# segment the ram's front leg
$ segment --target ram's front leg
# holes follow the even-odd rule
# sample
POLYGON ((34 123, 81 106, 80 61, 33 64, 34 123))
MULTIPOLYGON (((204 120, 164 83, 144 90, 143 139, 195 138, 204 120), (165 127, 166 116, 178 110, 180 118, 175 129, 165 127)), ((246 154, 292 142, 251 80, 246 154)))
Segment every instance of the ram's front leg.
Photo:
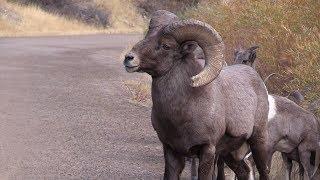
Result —
POLYGON ((214 165, 215 153, 216 149, 215 146, 211 145, 204 145, 200 152, 198 174, 199 180, 211 180, 212 178, 213 173, 214 169, 214 165))
POLYGON ((165 162, 165 167, 164 180, 178 180, 183 169, 184 169, 185 163, 185 157, 175 152, 167 145, 163 145, 165 162))

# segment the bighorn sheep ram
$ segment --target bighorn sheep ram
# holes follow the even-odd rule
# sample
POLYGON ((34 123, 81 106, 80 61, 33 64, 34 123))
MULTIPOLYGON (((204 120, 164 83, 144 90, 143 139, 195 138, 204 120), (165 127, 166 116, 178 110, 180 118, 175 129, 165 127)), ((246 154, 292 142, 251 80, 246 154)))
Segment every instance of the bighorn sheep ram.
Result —
MULTIPOLYGON (((286 169, 285 179, 291 179, 292 164, 292 160, 297 161, 300 167, 300 173, 301 179, 311 179, 319 167, 320 159, 320 129, 319 122, 313 114, 305 110, 287 98, 274 95, 268 95, 269 106, 268 123, 268 156, 269 166, 271 164, 272 155, 277 151, 281 152, 286 169), (315 161, 311 163, 311 159, 315 161), (313 163, 314 167, 311 167, 313 163)), ((224 158, 223 160, 238 174, 244 173, 247 175, 239 175, 242 176, 248 176, 249 172, 249 167, 241 166, 233 159, 224 158)), ((251 51, 237 51, 234 62, 237 63, 247 64, 248 58, 253 56, 247 54, 243 54, 251 51)), ((219 173, 221 176, 223 170, 222 163, 218 163, 220 172, 219 173)), ((254 62, 255 58, 249 60, 251 66, 254 62)))
POLYGON ((240 145, 246 140, 250 145, 261 179, 269 179, 268 174, 266 144, 268 107, 267 92, 262 80, 256 72, 250 67, 242 65, 223 67, 224 61, 223 51, 224 45, 221 37, 212 27, 205 23, 195 20, 181 20, 174 14, 160 9, 153 14, 150 22, 149 29, 144 39, 137 43, 126 55, 123 63, 127 72, 145 72, 152 76, 152 99, 153 103, 151 119, 154 128, 163 146, 165 165, 164 179, 178 179, 185 165, 185 157, 198 156, 199 160, 198 176, 200 180, 212 178, 215 155, 220 147, 219 146, 224 144, 224 137, 231 139, 240 139, 245 136, 240 145), (203 68, 195 59, 193 52, 198 45, 202 48, 205 56, 205 67, 203 68))

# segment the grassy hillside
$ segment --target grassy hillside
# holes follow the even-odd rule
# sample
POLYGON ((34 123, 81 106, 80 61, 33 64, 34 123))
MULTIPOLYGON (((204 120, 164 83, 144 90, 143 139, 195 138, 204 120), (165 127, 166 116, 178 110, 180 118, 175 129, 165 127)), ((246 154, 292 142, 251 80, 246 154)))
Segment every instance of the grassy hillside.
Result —
MULTIPOLYGON (((279 94, 285 96, 293 90, 301 90, 309 103, 320 99, 320 6, 320 0, 279 0, 274 2, 268 1, 244 0, 235 0, 231 3, 217 3, 213 0, 208 0, 197 8, 191 9, 184 14, 184 18, 192 18, 201 20, 210 24, 218 30, 224 39, 226 46, 226 54, 230 64, 233 59, 234 49, 240 46, 247 47, 254 45, 259 45, 258 56, 258 70, 264 78, 273 72, 280 74, 270 79, 267 85, 271 93, 279 94)), ((316 111, 320 116, 319 107, 316 111)))
POLYGON ((77 19, 64 16, 57 12, 47 11, 36 5, 26 5, 20 4, 10 1, 0 0, 0 36, 18 36, 41 35, 55 35, 78 34, 101 33, 125 33, 142 32, 144 28, 145 22, 141 15, 137 12, 135 7, 131 3, 131 1, 119 0, 95 0, 91 2, 97 5, 95 6, 105 10, 106 11, 111 12, 110 23, 109 27, 99 27, 87 24, 77 19), (12 13, 16 17, 15 19, 11 18, 12 13))
POLYGON ((192 7, 197 5, 201 0, 133 0, 134 4, 139 8, 140 13, 147 16, 151 14, 153 12, 160 9, 166 10, 179 14, 192 7))
POLYGON ((0 36, 12 36, 27 35, 25 36, 31 35, 42 34, 46 35, 55 34, 73 34, 94 32, 98 30, 79 22, 75 20, 69 20, 63 17, 48 13, 35 6, 23 6, 15 4, 8 3, 2 2, 2 6, 6 8, 8 13, 15 13, 19 20, 15 21, 10 18, 6 16, 2 16, 0 20, 0 36))
POLYGON ((143 18, 139 13, 136 7, 133 2, 133 0, 94 0, 94 4, 95 3, 100 7, 106 10, 109 10, 111 15, 111 26, 108 30, 112 32, 143 32, 146 27, 146 19, 143 18))

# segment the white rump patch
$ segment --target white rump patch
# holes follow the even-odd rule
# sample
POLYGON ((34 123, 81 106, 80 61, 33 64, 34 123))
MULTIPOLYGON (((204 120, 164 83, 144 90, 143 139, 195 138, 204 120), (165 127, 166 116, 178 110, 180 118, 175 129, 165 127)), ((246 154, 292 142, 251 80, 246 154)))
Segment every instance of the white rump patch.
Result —
POLYGON ((274 118, 274 117, 276 114, 277 109, 276 108, 276 103, 274 97, 272 95, 268 95, 269 108, 268 117, 268 121, 269 121, 274 118))

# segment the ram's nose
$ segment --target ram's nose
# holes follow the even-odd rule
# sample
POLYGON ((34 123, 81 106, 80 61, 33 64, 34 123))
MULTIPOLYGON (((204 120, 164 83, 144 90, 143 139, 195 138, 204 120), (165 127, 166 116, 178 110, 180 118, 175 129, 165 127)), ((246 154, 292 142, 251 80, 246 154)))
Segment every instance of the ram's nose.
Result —
POLYGON ((124 65, 126 70, 128 71, 126 72, 134 72, 138 71, 139 67, 139 65, 137 59, 136 59, 134 54, 133 53, 129 53, 125 55, 125 58, 123 62, 124 65))
POLYGON ((125 55, 125 58, 123 63, 125 67, 131 68, 136 66, 133 64, 134 56, 132 53, 129 53, 125 55))

